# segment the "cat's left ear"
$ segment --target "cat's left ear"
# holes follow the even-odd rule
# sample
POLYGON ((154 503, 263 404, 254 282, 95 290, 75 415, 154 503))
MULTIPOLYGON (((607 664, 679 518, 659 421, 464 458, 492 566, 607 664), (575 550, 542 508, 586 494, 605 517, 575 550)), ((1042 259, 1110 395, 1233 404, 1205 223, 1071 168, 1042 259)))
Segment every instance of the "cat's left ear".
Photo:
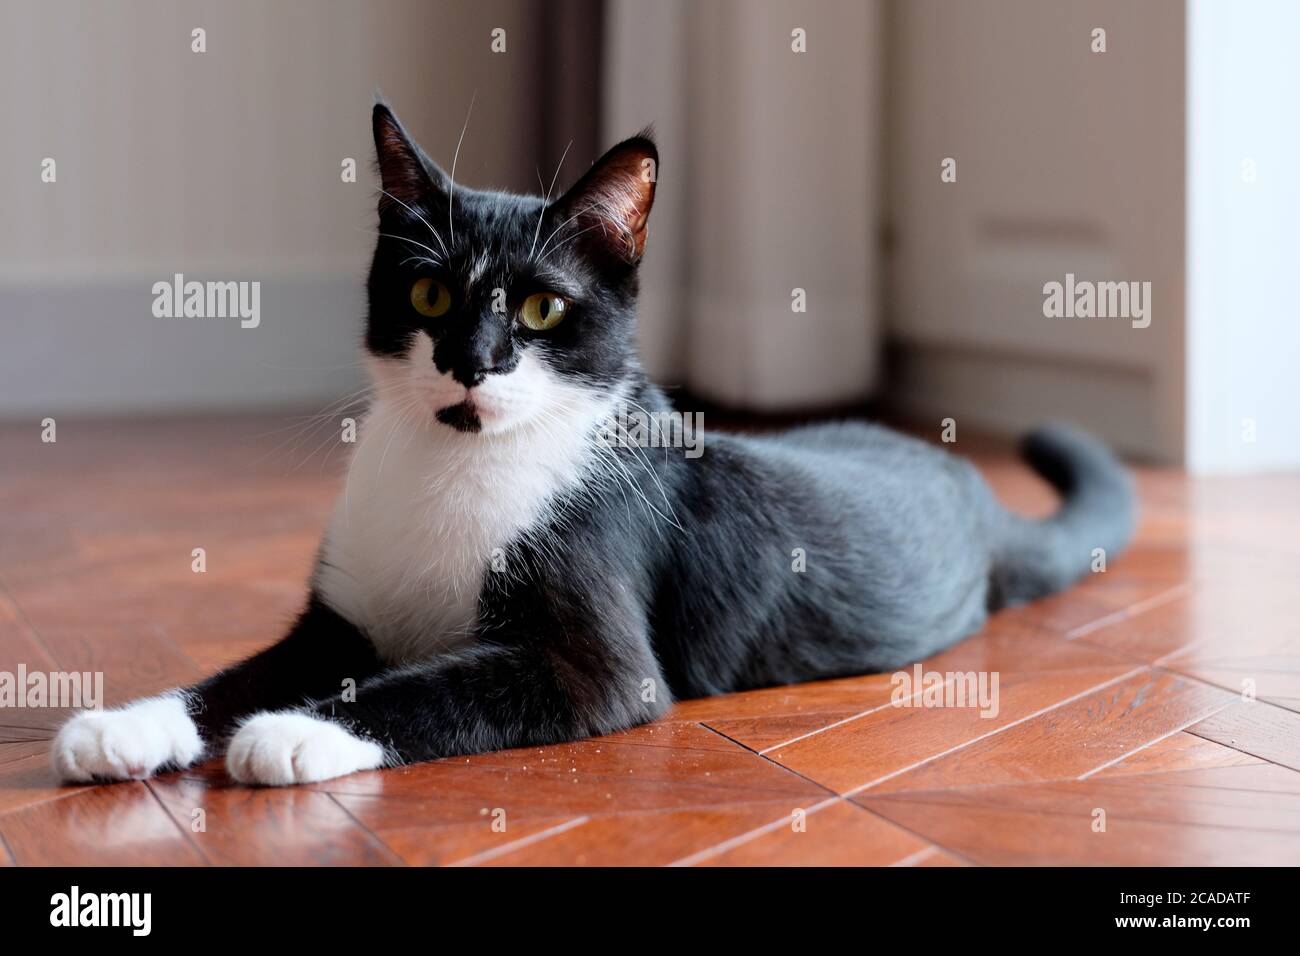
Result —
POLYGON ((562 197, 553 204, 549 214, 557 227, 567 222, 566 233, 582 232, 584 246, 606 253, 628 264, 636 264, 643 254, 648 233, 648 219, 653 202, 658 174, 658 152, 648 130, 613 147, 562 197))
POLYGON ((379 200, 379 209, 382 214, 397 203, 411 207, 440 205, 445 199, 450 179, 422 150, 408 135, 392 111, 384 103, 378 103, 373 107, 372 120, 377 160, 383 191, 379 200))

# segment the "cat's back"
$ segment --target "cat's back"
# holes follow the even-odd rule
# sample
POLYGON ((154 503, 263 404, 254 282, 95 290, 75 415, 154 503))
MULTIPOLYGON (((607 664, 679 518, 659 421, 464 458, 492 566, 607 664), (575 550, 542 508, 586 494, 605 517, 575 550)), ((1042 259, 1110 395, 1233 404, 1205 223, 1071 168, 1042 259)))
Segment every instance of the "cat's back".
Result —
POLYGON ((959 486, 964 492, 978 476, 967 462, 921 440, 881 426, 859 422, 833 422, 796 427, 782 432, 748 436, 727 436, 737 452, 802 481, 807 488, 826 493, 844 493, 856 500, 867 490, 878 496, 885 494, 904 494, 908 489, 950 491, 959 486))

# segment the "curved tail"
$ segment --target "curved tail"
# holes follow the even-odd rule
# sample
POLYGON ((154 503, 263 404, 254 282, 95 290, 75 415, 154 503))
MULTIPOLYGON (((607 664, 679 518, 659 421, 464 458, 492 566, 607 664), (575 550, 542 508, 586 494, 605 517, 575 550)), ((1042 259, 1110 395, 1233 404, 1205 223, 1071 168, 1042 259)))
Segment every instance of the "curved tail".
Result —
POLYGON ((1036 429, 1022 440, 1021 455, 1063 498, 1061 508, 1047 519, 1035 520, 1004 512, 1002 532, 995 543, 990 604, 995 608, 1026 601, 1064 589, 1094 567, 1100 549, 1107 561, 1118 555, 1130 542, 1136 521, 1136 505, 1132 481, 1117 458, 1100 441, 1077 429, 1060 424, 1036 429))

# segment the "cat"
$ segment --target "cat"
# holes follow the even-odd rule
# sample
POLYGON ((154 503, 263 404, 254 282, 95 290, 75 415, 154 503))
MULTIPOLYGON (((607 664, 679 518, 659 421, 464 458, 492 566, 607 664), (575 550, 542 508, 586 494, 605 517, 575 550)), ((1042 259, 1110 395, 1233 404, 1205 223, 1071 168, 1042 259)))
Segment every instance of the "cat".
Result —
POLYGON ((244 784, 295 785, 368 769, 506 748, 551 744, 619 731, 657 718, 677 699, 894 669, 931 655, 982 628, 989 611, 1061 590, 1087 572, 1098 547, 1113 558, 1131 538, 1136 507, 1129 477, 1107 448, 1087 435, 1061 425, 1032 432, 1022 446, 1026 459, 1063 497, 1053 517, 1031 521, 1003 509, 972 465, 919 440, 866 424, 822 424, 766 436, 707 435, 703 456, 609 440, 607 424, 621 410, 662 413, 672 406, 639 366, 634 342, 637 284, 658 177, 658 152, 648 132, 617 144, 557 199, 473 190, 456 184, 414 143, 387 105, 372 112, 379 178, 379 236, 369 276, 365 353, 374 390, 342 491, 323 538, 306 606, 284 640, 201 683, 109 711, 78 714, 57 734, 52 757, 58 773, 72 781, 138 778, 191 764, 224 745, 229 776, 244 784))

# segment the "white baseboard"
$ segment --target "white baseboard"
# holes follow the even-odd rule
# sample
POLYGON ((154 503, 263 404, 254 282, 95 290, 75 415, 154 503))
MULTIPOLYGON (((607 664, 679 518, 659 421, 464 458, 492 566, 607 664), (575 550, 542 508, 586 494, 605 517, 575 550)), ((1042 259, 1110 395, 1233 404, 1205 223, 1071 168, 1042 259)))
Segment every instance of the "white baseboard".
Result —
POLYGON ((1124 454, 1146 460, 1160 459, 1154 386, 1149 373, 1140 369, 1064 362, 1026 355, 952 347, 897 343, 891 347, 890 381, 886 396, 888 404, 906 416, 937 421, 948 418, 1001 434, 1017 435, 1045 421, 1065 420, 1090 430, 1124 454))
POLYGON ((0 419, 18 419, 63 413, 83 416, 160 415, 316 407, 359 387, 365 291, 359 276, 301 276, 261 279, 260 326, 242 329, 238 318, 156 318, 153 313, 152 283, 172 280, 170 275, 95 279, 80 282, 8 281, 0 285, 0 419))

